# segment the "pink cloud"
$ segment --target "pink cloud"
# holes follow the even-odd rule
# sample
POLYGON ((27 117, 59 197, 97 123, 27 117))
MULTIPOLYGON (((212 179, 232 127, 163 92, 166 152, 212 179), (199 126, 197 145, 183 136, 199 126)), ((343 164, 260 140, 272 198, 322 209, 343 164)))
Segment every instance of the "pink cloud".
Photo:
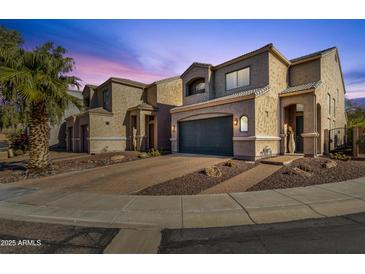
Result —
POLYGON ((146 71, 139 69, 133 67, 126 64, 88 55, 72 54, 71 57, 73 57, 75 62, 75 68, 72 74, 78 77, 82 80, 82 85, 89 84, 100 84, 107 80, 108 78, 112 77, 116 77, 125 78, 146 83, 150 83, 154 81, 162 79, 174 75, 163 75, 146 71))

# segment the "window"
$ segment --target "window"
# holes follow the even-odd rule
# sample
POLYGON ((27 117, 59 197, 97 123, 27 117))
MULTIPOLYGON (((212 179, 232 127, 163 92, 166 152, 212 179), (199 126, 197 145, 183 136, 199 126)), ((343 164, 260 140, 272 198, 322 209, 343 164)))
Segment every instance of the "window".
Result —
POLYGON ((110 95, 110 91, 111 90, 107 89, 103 91, 103 108, 107 110, 110 110, 110 102, 111 100, 110 95))
POLYGON ((337 101, 339 101, 339 89, 337 89, 337 93, 336 96, 337 94, 336 98, 337 96, 337 101))
POLYGON ((332 100, 332 104, 333 112, 332 110, 333 117, 336 117, 336 102, 334 98, 332 100))
POLYGON ((331 98, 330 94, 327 94, 327 104, 328 114, 330 117, 331 113, 331 98))
POLYGON ((248 67, 237 71, 231 72, 226 74, 226 90, 229 90, 241 87, 248 86, 250 83, 250 68, 248 67))
POLYGON ((204 93, 205 91, 205 80, 204 78, 200 78, 196 80, 195 80, 188 85, 187 92, 186 96, 188 96, 200 93, 204 93))
POLYGON ((248 130, 248 120, 247 116, 241 116, 240 121, 240 131, 243 132, 247 132, 248 130))

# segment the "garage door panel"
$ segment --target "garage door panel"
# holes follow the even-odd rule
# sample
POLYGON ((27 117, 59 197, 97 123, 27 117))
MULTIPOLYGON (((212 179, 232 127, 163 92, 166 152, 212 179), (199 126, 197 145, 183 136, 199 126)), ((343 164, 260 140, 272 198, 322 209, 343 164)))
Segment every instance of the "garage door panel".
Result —
POLYGON ((224 116, 226 117, 221 117, 197 120, 187 121, 179 123, 179 151, 185 153, 213 154, 220 155, 233 155, 233 147, 232 138, 233 134, 232 121, 232 116, 224 116))

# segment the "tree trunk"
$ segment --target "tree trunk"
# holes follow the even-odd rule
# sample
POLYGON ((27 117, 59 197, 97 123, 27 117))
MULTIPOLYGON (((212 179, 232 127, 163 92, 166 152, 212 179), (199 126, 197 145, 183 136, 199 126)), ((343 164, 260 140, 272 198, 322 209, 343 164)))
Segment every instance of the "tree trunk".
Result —
POLYGON ((34 103, 31 108, 30 121, 29 129, 30 133, 29 139, 30 145, 30 160, 28 164, 28 169, 32 171, 44 171, 50 167, 49 154, 49 132, 48 117, 45 102, 41 102, 37 103, 34 103))

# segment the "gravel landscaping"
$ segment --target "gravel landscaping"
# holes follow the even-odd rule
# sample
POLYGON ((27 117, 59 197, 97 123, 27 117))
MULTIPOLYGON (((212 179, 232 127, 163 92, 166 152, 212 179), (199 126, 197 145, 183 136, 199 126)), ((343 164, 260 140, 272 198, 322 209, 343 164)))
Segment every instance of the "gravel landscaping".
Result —
POLYGON ((222 174, 220 177, 210 177, 205 174, 203 170, 198 171, 187 175, 170 180, 160 184, 154 185, 150 187, 144 189, 135 194, 140 195, 194 195, 199 193, 222 182, 247 170, 255 166, 255 164, 249 162, 236 160, 229 161, 234 163, 232 167, 225 166, 226 162, 221 163, 217 165, 222 174))
POLYGON ((256 185, 248 189, 247 191, 255 191, 273 189, 300 187, 344 181, 365 176, 365 161, 355 160, 342 161, 338 160, 328 160, 328 158, 303 158, 295 161, 288 166, 282 168, 256 185), (326 165, 331 168, 325 168, 326 165), (332 167, 333 165, 337 166, 332 167))
POLYGON ((53 162, 52 169, 44 173, 40 174, 27 174, 26 169, 26 161, 0 162, 0 184, 10 183, 25 179, 35 178, 53 175, 67 172, 88 169, 102 166, 106 166, 118 163, 137 160, 141 158, 138 158, 139 152, 129 151, 124 152, 115 152, 105 153, 93 155, 88 155, 77 158, 63 159, 54 160, 53 162))
POLYGON ((68 225, 51 224, 9 220, 5 219, 0 219, 0 253, 3 254, 60 254, 101 254, 120 230, 116 228, 105 228, 83 227, 68 225))

